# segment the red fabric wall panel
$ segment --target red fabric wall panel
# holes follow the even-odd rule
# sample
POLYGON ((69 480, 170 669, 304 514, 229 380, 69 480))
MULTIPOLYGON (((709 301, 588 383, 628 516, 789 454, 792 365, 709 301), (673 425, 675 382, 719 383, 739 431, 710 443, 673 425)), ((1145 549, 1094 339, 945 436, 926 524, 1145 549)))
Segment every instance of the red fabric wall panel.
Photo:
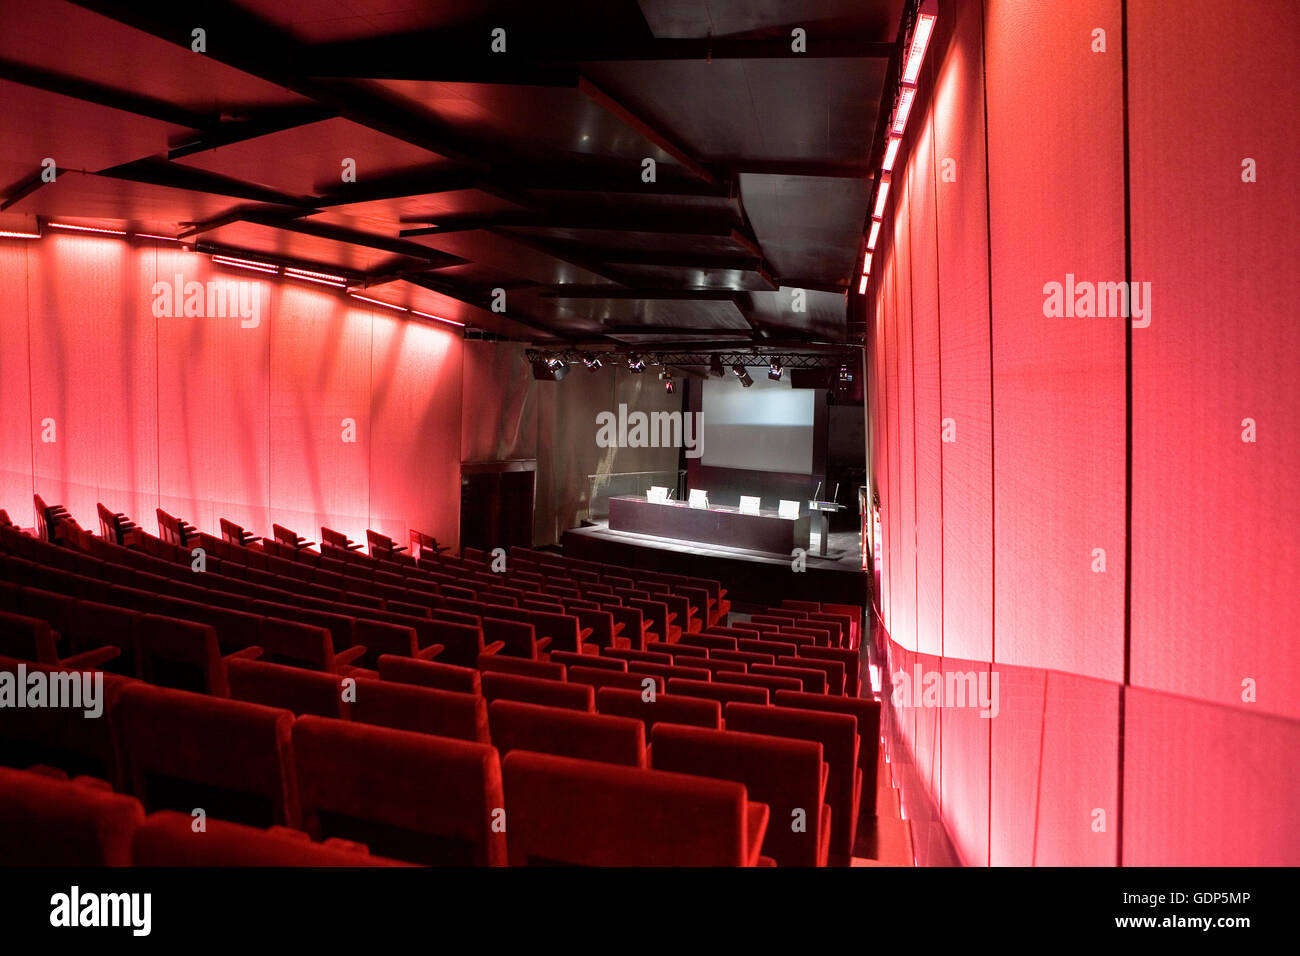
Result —
POLYGON ((158 472, 155 321, 150 308, 154 261, 112 237, 57 234, 47 236, 29 258, 27 311, 5 304, 6 322, 28 322, 35 488, 49 504, 61 503, 87 528, 98 532, 97 500, 115 510, 146 517, 145 528, 154 528, 158 472), (42 440, 45 419, 54 420, 54 441, 42 440))
POLYGON ((1138 685, 1243 707, 1243 680, 1257 681, 1257 698, 1247 709, 1300 717, 1300 649, 1294 627, 1300 616, 1300 502, 1295 493, 1300 464, 1299 328, 1294 305, 1300 298, 1300 196, 1293 172, 1300 145, 1294 39, 1300 32, 1300 6, 1259 1, 1230 5, 1196 0, 1176 5, 1133 0, 1129 3, 1133 278, 1151 282, 1154 304, 1149 327, 1133 329, 1132 682, 1138 685), (1257 183, 1242 182, 1243 160, 1257 163, 1257 183), (1257 441, 1242 441, 1247 418, 1256 422, 1257 441))
POLYGON ((895 183, 890 204, 894 211, 893 257, 896 318, 894 329, 894 340, 898 358, 898 485, 894 494, 897 517, 898 543, 895 572, 894 638, 912 650, 917 650, 916 474, 914 384, 914 354, 912 342, 912 293, 910 239, 910 198, 905 174, 895 183))
POLYGON ((33 419, 30 408, 30 389, 27 314, 28 242, 0 240, 0 303, 4 303, 0 331, 0 444, 0 507, 7 511, 12 521, 24 527, 34 527, 35 521, 32 499, 32 457, 33 419))
POLYGON ((1123 675, 1125 503, 1125 325, 1123 318, 1046 318, 1044 284, 1068 281, 1123 282, 1124 248, 1121 66, 1117 48, 1103 55, 1090 51, 1090 31, 1100 27, 1119 40, 1119 0, 1095 0, 1066 4, 1030 4, 993 0, 987 5, 986 54, 993 331, 995 471, 995 660, 1120 680, 1123 675), (1096 549, 1104 551, 1105 571, 1093 572, 1096 549))
POLYGON ((947 49, 938 41, 927 61, 935 65, 934 107, 929 111, 940 174, 936 189, 942 400, 942 419, 950 419, 952 441, 942 444, 944 653, 953 657, 992 660, 992 458, 987 246, 982 67, 982 23, 979 5, 947 3, 940 9, 940 30, 953 36, 947 49))
POLYGON ((1241 709, 1133 688, 1127 692, 1124 779, 1124 865, 1129 866, 1295 866, 1300 859, 1300 830, 1294 823, 1300 815, 1300 789, 1295 786, 1295 768, 1300 765, 1300 731, 1294 721, 1248 713, 1241 709))
MULTIPOLYGON (((274 282, 254 272, 236 273, 215 269, 204 256, 167 248, 142 254, 152 267, 155 281, 174 285, 178 274, 187 282, 244 282, 259 298, 261 315, 256 326, 244 328, 244 320, 235 315, 204 317, 168 316, 157 318, 159 395, 168 397, 158 404, 159 479, 159 508, 215 534, 221 517, 269 535, 273 518, 266 504, 270 501, 270 442, 266 407, 268 388, 274 282)), ((131 515, 144 529, 154 531, 155 517, 152 507, 131 515)), ((299 532, 314 538, 308 526, 299 532)))
MULTIPOLYGON (((930 792, 937 803, 961 861, 968 865, 988 865, 989 810, 990 734, 998 720, 979 716, 979 708, 949 707, 943 711, 940 786, 930 792)), ((946 657, 941 660, 944 673, 989 672, 988 662, 946 657)))
POLYGON ((900 618, 902 559, 901 544, 900 501, 903 472, 900 463, 902 452, 899 416, 899 358, 897 342, 897 260, 894 243, 890 242, 886 251, 882 287, 884 310, 881 340, 886 367, 885 415, 889 451, 888 460, 888 499, 881 498, 887 515, 886 552, 888 560, 886 626, 890 634, 904 630, 900 618))
POLYGON ((382 460, 402 462, 400 467, 370 469, 370 526, 405 544, 409 527, 434 535, 440 543, 458 546, 460 473, 462 364, 459 358, 461 339, 452 329, 408 323, 392 316, 376 314, 373 319, 374 371, 370 416, 373 430, 373 452, 382 460))
POLYGON ((938 300, 937 248, 935 226, 933 138, 929 124, 918 123, 919 134, 911 143, 914 154, 908 164, 909 193, 912 219, 916 227, 911 233, 912 334, 915 398, 917 598, 917 638, 919 651, 936 655, 942 653, 943 611, 942 473, 940 347, 938 300))

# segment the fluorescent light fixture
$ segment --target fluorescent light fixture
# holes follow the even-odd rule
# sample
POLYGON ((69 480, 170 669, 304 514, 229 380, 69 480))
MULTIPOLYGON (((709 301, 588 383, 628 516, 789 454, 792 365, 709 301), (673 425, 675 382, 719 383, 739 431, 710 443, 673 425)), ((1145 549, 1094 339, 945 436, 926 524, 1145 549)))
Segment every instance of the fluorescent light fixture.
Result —
POLYGON ((873 250, 876 246, 882 223, 880 219, 873 219, 872 225, 869 236, 867 246, 868 250, 873 250))
POLYGON ((936 17, 931 14, 921 13, 918 18, 914 28, 902 78, 904 83, 916 83, 924 56, 935 25, 936 17))
POLYGON ((268 263, 215 254, 211 256, 211 261, 215 264, 236 268, 245 269, 270 274, 277 274, 280 266, 268 263))
POLYGON ((877 198, 875 208, 873 212, 873 217, 878 219, 883 218, 883 213, 887 200, 890 184, 890 176, 886 174, 882 176, 877 194, 877 198))
POLYGON ((464 323, 431 314, 412 309, 411 308, 410 313, 425 318, 462 328, 466 327, 464 323))
POLYGON ((345 287, 348 280, 344 277, 292 267, 285 267, 285 273, 286 277, 337 287, 345 287))
POLYGON ((916 87, 904 86, 900 90, 898 103, 895 110, 894 119, 891 129, 892 134, 900 135, 904 132, 916 92, 916 87))
POLYGON ((865 275, 869 275, 871 268, 872 256, 872 252, 868 251, 864 256, 864 260, 862 272, 865 275))
POLYGON ((141 239, 150 239, 162 241, 175 242, 179 243, 181 241, 175 237, 143 233, 133 233, 134 238, 141 239))
POLYGON ((359 300, 375 305, 401 312, 409 312, 410 310, 405 307, 386 302, 361 295, 355 292, 349 292, 349 295, 359 300))
POLYGON ((867 287, 869 276, 864 274, 860 279, 859 290, 859 295, 865 294, 867 287))
POLYGON ((892 136, 889 141, 882 165, 884 171, 892 171, 902 141, 900 136, 892 136))
POLYGON ((54 228, 82 232, 120 236, 124 237, 128 234, 124 231, 99 227, 93 227, 62 223, 50 222, 49 227, 54 228))
POLYGON ((41 235, 39 231, 33 233, 7 230, 0 230, 0 238, 40 239, 41 235))

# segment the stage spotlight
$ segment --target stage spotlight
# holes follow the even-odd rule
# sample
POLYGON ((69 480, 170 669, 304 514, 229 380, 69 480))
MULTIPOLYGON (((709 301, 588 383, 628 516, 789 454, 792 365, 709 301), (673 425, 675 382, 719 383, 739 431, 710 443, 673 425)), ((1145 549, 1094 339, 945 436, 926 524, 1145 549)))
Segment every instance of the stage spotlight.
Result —
POLYGON ((635 353, 629 353, 627 357, 627 366, 629 371, 635 373, 640 373, 645 370, 646 363, 640 356, 635 353))
POLYGON ((715 353, 711 356, 710 360, 708 373, 710 377, 721 378, 725 376, 725 372, 722 361, 719 355, 715 353))
POLYGON ((776 381, 781 380, 783 373, 783 366, 778 358, 772 358, 768 374, 769 379, 776 381))
POLYGON ((601 359, 597 356, 591 353, 583 353, 582 359, 583 363, 588 370, 594 371, 600 369, 603 364, 601 359))
POLYGON ((659 373, 659 378, 664 384, 665 393, 672 394, 675 392, 675 385, 671 370, 665 368, 659 373))
POLYGON ((747 388, 753 385, 753 381, 742 364, 738 363, 732 365, 732 370, 736 375, 742 386, 747 388))
POLYGON ((556 355, 547 358, 547 365, 550 370, 554 371, 567 370, 567 364, 561 356, 556 355))

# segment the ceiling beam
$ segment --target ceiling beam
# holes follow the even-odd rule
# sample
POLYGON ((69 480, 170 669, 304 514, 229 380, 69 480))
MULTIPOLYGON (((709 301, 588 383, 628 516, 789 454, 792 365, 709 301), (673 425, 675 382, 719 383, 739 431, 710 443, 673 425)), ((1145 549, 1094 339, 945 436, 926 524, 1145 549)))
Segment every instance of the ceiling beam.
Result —
POLYGON ((565 285, 542 291, 539 297, 550 299, 598 299, 621 300, 688 301, 734 301, 740 293, 736 290, 712 288, 652 288, 615 288, 569 285, 565 285))
POLYGON ((648 140, 695 176, 709 184, 717 181, 712 173, 697 161, 688 151, 666 132, 660 129, 584 77, 579 80, 579 90, 593 102, 648 140))

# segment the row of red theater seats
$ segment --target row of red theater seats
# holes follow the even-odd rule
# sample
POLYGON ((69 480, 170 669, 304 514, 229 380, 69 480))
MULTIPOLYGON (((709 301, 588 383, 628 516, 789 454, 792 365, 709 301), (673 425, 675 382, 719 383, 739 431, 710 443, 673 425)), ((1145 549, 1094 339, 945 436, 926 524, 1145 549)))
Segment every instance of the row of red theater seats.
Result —
MULTIPOLYGON (((93 734, 106 735, 124 757, 126 787, 151 809, 203 807, 214 818, 303 827, 317 839, 335 836, 363 843, 378 853, 419 862, 501 863, 491 822, 500 807, 509 809, 511 840, 521 835, 526 847, 559 831, 589 834, 564 855, 554 846, 531 850, 515 862, 744 862, 717 856, 718 826, 724 834, 745 814, 698 819, 700 793, 717 795, 717 781, 665 780, 646 772, 652 750, 645 747, 645 722, 652 723, 653 766, 746 785, 723 802, 742 809, 756 798, 782 811, 768 844, 760 831, 753 846, 788 864, 823 864, 832 847, 832 806, 843 809, 835 853, 847 859, 862 791, 856 715, 811 709, 810 695, 792 693, 776 707, 730 702, 723 732, 718 702, 666 695, 651 703, 635 690, 599 689, 602 714, 593 714, 594 688, 485 672, 482 687, 491 700, 492 747, 467 726, 447 730, 481 738, 469 741, 311 716, 294 719, 290 710, 193 694, 120 679, 110 682, 105 722, 77 721, 49 708, 19 712, 31 724, 67 730, 56 745, 106 748, 93 734), (553 760, 544 760, 530 773, 550 796, 540 808, 531 798, 513 803, 508 756, 505 803, 498 797, 496 750, 579 755, 624 765, 635 773, 591 766, 586 759, 558 774, 567 784, 555 789, 553 760), (647 791, 671 790, 679 818, 646 836, 628 805, 645 806, 647 791), (509 696, 549 695, 562 688, 582 692, 587 707, 570 709, 512 701, 509 696), (604 795, 598 803, 577 800, 585 785, 604 795), (709 710, 706 729, 676 724, 676 720, 702 721, 709 710), (457 798, 433 799, 425 790, 453 791, 457 798)), ((445 708, 449 698, 465 698, 483 723, 483 697, 358 681, 351 716, 392 717, 404 698, 445 708)), ((293 672, 292 668, 244 662, 239 669, 293 672)), ((425 667, 424 662, 385 658, 401 667, 425 667)))
MULTIPOLYGON (((721 730, 721 702, 762 706, 768 701, 768 689, 671 678, 652 702, 641 693, 642 675, 603 669, 614 663, 622 669, 624 660, 597 657, 603 667, 571 667, 568 683, 486 670, 482 672, 420 660, 385 656, 379 663, 383 678, 423 685, 409 688, 361 679, 354 684, 348 701, 339 676, 257 662, 233 661, 230 665, 230 686, 235 697, 304 714, 343 718, 496 745, 503 750, 523 748, 645 766, 643 725, 676 721, 721 730), (592 716, 598 702, 602 717, 592 716)), ((49 751, 78 744, 82 752, 68 766, 71 772, 90 771, 143 786, 125 767, 115 771, 112 765, 121 753, 132 754, 140 744, 114 738, 114 697, 128 682, 115 677, 109 685, 110 721, 100 723, 77 720, 67 710, 28 710, 4 729, 10 738, 6 763, 21 765, 42 760, 49 751)), ((832 796, 826 804, 839 807, 841 821, 849 821, 837 845, 841 858, 850 852, 864 770, 869 794, 874 792, 875 750, 879 713, 877 702, 791 690, 776 691, 775 704, 848 715, 853 747, 847 748, 842 727, 837 750, 835 736, 826 739, 832 796), (859 725, 869 746, 860 750, 856 742, 859 725), (844 791, 844 780, 857 780, 851 793, 844 791)), ((564 668, 564 664, 488 658, 485 662, 564 668)), ((742 779, 766 793, 765 782, 742 779)), ((159 745, 146 745, 143 752, 158 754, 159 745)))

